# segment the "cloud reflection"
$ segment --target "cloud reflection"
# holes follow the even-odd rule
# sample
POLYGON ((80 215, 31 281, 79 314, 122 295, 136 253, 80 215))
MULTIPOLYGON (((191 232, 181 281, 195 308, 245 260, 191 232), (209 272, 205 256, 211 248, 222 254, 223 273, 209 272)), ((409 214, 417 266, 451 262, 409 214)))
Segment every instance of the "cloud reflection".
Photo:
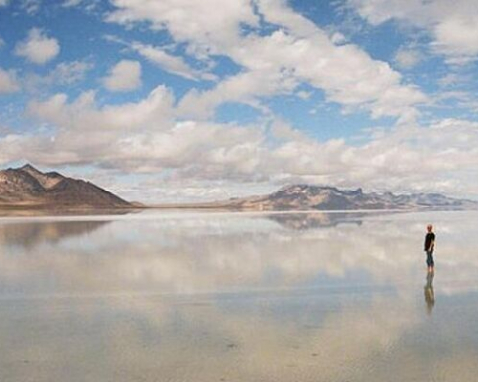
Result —
POLYGON ((0 381, 27 380, 34 375, 37 382, 56 380, 175 381, 326 381, 339 380, 368 381, 441 380, 472 381, 478 370, 476 360, 478 339, 473 329, 477 312, 476 295, 471 293, 459 307, 465 314, 452 314, 457 305, 449 294, 474 291, 472 280, 478 273, 478 263, 470 251, 476 240, 471 224, 478 214, 435 214, 430 215, 398 214, 272 214, 185 214, 110 218, 106 221, 39 221, 0 225, 1 248, 0 257, 0 351, 0 381), (433 221, 437 229, 437 291, 442 295, 432 318, 423 312, 423 289, 424 255, 421 250, 424 222, 433 221), (32 240, 25 246, 18 243, 31 236, 32 240))
POLYGON ((194 214, 184 217, 180 214, 167 217, 119 219, 112 218, 108 224, 103 221, 73 221, 0 224, 0 240, 2 244, 0 278, 3 284, 24 291, 33 290, 37 293, 122 293, 126 292, 181 293, 227 292, 269 289, 318 288, 331 285, 352 286, 389 286, 402 293, 420 282, 424 264, 424 255, 421 250, 424 223, 433 218, 437 227, 437 270, 440 274, 438 290, 448 294, 477 289, 478 260, 472 253, 477 240, 471 231, 470 219, 478 219, 478 214, 467 214, 468 220, 456 219, 454 215, 436 213, 433 217, 409 214, 370 214, 366 216, 351 214, 273 214, 194 214))

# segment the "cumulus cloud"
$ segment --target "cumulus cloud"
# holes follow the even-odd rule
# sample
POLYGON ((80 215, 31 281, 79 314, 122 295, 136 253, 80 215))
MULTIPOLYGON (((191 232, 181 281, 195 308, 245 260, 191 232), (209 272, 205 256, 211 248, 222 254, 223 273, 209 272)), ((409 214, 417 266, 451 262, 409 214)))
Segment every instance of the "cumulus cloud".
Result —
POLYGON ((7 71, 1 68, 0 69, 0 94, 3 93, 9 93, 17 91, 21 88, 20 87, 17 80, 15 72, 11 71, 7 71))
POLYGON ((29 31, 27 38, 23 41, 18 43, 15 48, 15 54, 25 58, 33 63, 42 65, 56 57, 60 51, 60 46, 57 39, 48 37, 40 28, 34 28, 29 31))
POLYGON ((297 80, 287 71, 247 71, 228 78, 220 82, 217 86, 210 90, 202 91, 192 90, 187 93, 180 102, 179 111, 182 115, 191 118, 207 119, 213 116, 216 107, 225 102, 239 102, 260 108, 259 98, 264 97, 292 93, 294 89, 298 84, 297 80))
POLYGON ((141 65, 138 61, 126 60, 121 60, 111 69, 109 75, 103 79, 103 83, 106 88, 111 91, 116 92, 133 91, 141 86, 141 65))
POLYGON ((101 128, 104 132, 123 133, 130 131, 136 131, 158 125, 171 119, 172 111, 173 97, 169 90, 163 86, 157 86, 146 98, 134 103, 126 103, 118 105, 107 105, 100 107, 96 106, 95 93, 91 91, 85 92, 72 102, 68 102, 68 97, 64 94, 57 94, 44 101, 35 101, 30 103, 28 109, 31 114, 66 130, 86 130, 96 131, 101 128))
MULTIPOLYGON (((64 93, 30 102, 27 108, 28 115, 42 126, 41 130, 22 135, 9 132, 0 137, 0 163, 19 160, 29 151, 31 161, 46 165, 87 164, 124 173, 135 171, 147 174, 161 174, 161 181, 173 182, 192 181, 197 189, 221 180, 221 187, 232 189, 238 184, 281 185, 285 183, 302 182, 350 187, 365 186, 372 190, 435 190, 465 194, 476 188, 474 177, 478 153, 478 127, 475 122, 454 119, 431 123, 425 127, 418 127, 414 120, 418 113, 418 105, 428 99, 417 87, 407 84, 388 63, 372 59, 363 49, 323 30, 306 18, 295 12, 282 1, 268 0, 227 2, 215 0, 200 2, 189 0, 152 2, 140 0, 114 0, 115 10, 108 15, 108 20, 125 24, 146 21, 153 30, 167 30, 175 43, 200 62, 214 61, 218 54, 227 57, 237 64, 238 72, 225 77, 206 90, 193 89, 177 100, 170 89, 160 85, 144 98, 137 101, 110 105, 98 102, 94 91, 86 91, 73 100, 64 93), (344 111, 363 110, 375 117, 391 116, 401 121, 400 127, 385 131, 375 130, 366 143, 352 146, 341 139, 318 141, 275 119, 266 108, 264 100, 282 94, 305 97, 303 84, 323 91, 327 100, 342 105, 344 111), (217 107, 226 102, 242 102, 264 111, 264 120, 247 126, 211 122, 217 107), (259 21, 274 28, 257 30, 259 21), (213 7, 218 13, 210 14, 213 7), (175 12, 180 5, 182 12, 175 12)), ((204 79, 203 74, 193 69, 184 58, 170 54, 171 48, 134 42, 126 46, 171 72, 194 79, 204 79)), ((113 92, 133 90, 141 85, 141 65, 138 61, 122 60, 115 65, 103 80, 104 86, 113 92)), ((61 63, 51 72, 65 84, 83 77, 88 64, 79 62, 61 63)), ((40 29, 29 32, 50 41, 40 29)), ((404 63, 412 64, 413 59, 405 57, 404 63)))
POLYGON ((456 64, 463 64, 475 59, 478 54, 478 3, 473 1, 459 0, 451 2, 446 0, 435 0, 431 1, 425 0, 378 0, 374 1, 364 0, 348 0, 349 4, 365 19, 373 25, 378 25, 390 20, 403 22, 428 31, 432 38, 431 47, 437 53, 445 55, 449 63, 456 64))
POLYGON ((149 22, 152 28, 156 30, 169 30, 177 41, 191 43, 198 52, 205 52, 214 53, 218 47, 222 47, 239 42, 241 31, 241 25, 258 25, 259 19, 255 14, 249 0, 238 0, 234 1, 212 0, 197 1, 193 0, 166 0, 159 2, 153 2, 145 0, 113 0, 112 4, 117 8, 107 17, 108 21, 126 24, 145 21, 149 22))
MULTIPOLYGON (((166 168, 187 169, 199 161, 205 177, 231 171, 230 177, 251 166, 250 162, 256 160, 253 154, 263 137, 259 130, 210 123, 184 122, 175 122, 173 105, 174 99, 169 90, 161 86, 150 93, 148 97, 138 102, 114 106, 96 107, 94 93, 85 93, 73 102, 69 103, 65 95, 59 94, 43 102, 32 102, 29 107, 29 114, 58 128, 54 141, 48 143, 50 149, 58 154, 51 157, 58 162, 82 163, 101 162, 104 167, 118 168, 125 171, 132 170, 154 172, 166 168)), ((42 160, 50 160, 47 154, 37 153, 42 160)))
POLYGON ((368 110, 374 117, 391 116, 410 121, 417 115, 416 106, 427 99, 415 86, 402 84, 402 77, 386 63, 375 60, 356 45, 339 43, 309 20, 290 9, 284 2, 276 0, 262 0, 255 3, 255 7, 248 1, 220 2, 213 0, 202 2, 183 0, 179 3, 170 1, 155 4, 143 0, 127 1, 116 0, 112 3, 118 8, 108 16, 108 20, 125 24, 148 21, 153 29, 167 29, 178 43, 186 43, 190 53, 208 55, 221 54, 230 58, 243 69, 238 75, 226 79, 214 89, 201 93, 194 91, 188 95, 182 103, 186 115, 198 117, 210 116, 218 105, 224 101, 249 103, 262 97, 293 92, 298 84, 305 82, 325 91, 328 100, 341 104, 348 108, 356 108, 368 110), (259 34, 254 32, 260 17, 266 22, 277 27, 269 34, 259 34), (248 25, 253 32, 242 33, 243 25, 248 25), (215 10, 214 17, 210 18, 211 8, 215 10), (175 11, 181 6, 181 14, 175 11))
POLYGON ((31 102, 28 108, 29 115, 49 128, 30 135, 6 135, 0 139, 0 162, 19 160, 29 151, 29 160, 39 164, 53 166, 69 164, 94 164, 103 169, 115 169, 123 173, 164 174, 163 182, 194 181, 204 185, 220 179, 225 187, 234 188, 234 184, 249 183, 281 185, 287 183, 301 182, 349 187, 365 186, 367 190, 418 191, 437 191, 466 194, 475 188, 476 163, 478 159, 478 123, 453 119, 434 123, 428 127, 402 126, 391 131, 376 131, 367 143, 352 146, 341 140, 315 141, 284 123, 262 124, 245 126, 179 119, 174 96, 166 87, 160 86, 139 102, 98 106, 93 92, 86 92, 73 101, 63 94, 58 94, 46 100, 31 102))
POLYGON ((247 102, 261 97, 292 93, 299 84, 305 82, 324 90, 329 100, 350 107, 361 108, 370 111, 373 117, 393 116, 408 120, 414 119, 417 112, 415 105, 425 101, 426 97, 415 87, 400 84, 402 76, 391 69, 389 65, 383 62, 374 61, 356 46, 350 45, 334 46, 323 32, 317 31, 313 38, 294 37, 282 31, 278 31, 267 37, 252 36, 243 40, 240 46, 230 47, 229 55, 248 69, 219 83, 216 88, 200 93, 194 91, 187 95, 181 103, 186 111, 195 110, 204 115, 212 112, 215 107, 225 101, 247 102))

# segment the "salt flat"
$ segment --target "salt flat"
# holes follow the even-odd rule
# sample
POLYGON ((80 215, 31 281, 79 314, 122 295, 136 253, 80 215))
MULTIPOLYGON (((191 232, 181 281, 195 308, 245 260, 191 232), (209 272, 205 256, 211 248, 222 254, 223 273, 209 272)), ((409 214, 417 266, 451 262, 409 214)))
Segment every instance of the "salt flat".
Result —
POLYGON ((151 210, 141 214, 62 217, 5 217, 0 219, 0 381, 8 381, 330 381, 474 381, 478 370, 478 259, 476 255, 478 212, 389 213, 224 213, 164 212, 151 210), (436 226, 436 271, 433 280, 427 279, 423 241, 425 225, 430 222, 436 226))

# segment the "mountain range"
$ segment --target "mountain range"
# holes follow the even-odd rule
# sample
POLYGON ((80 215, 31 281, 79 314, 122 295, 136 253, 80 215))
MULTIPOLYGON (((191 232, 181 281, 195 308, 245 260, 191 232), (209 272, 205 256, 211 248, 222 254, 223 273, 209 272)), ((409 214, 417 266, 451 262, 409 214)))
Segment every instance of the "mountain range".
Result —
POLYGON ((478 209, 478 202, 462 199, 457 199, 434 193, 394 194, 390 192, 380 193, 373 192, 365 193, 362 189, 352 190, 342 190, 332 187, 327 187, 307 185, 291 185, 270 194, 240 198, 233 198, 223 202, 214 203, 219 207, 243 210, 255 210, 274 211, 297 210, 369 210, 392 209, 404 210, 421 209, 478 209))
MULTIPOLYGON (((266 195, 252 196, 207 203, 155 206, 174 208, 216 208, 234 210, 269 211, 306 210, 379 210, 383 209, 406 210, 429 209, 478 209, 478 202, 469 200, 452 198, 436 193, 394 194, 390 192, 379 193, 375 192, 365 193, 362 189, 352 190, 343 190, 333 187, 306 185, 291 185, 266 195)), ((146 207, 137 203, 131 203, 110 192, 103 189, 89 182, 64 176, 57 172, 42 172, 29 164, 19 168, 11 168, 0 171, 0 209, 11 208, 35 208, 52 210, 71 209, 127 209, 137 207, 146 207)))
POLYGON ((97 208, 106 209, 129 208, 134 207, 134 205, 110 192, 103 189, 89 182, 64 176, 56 172, 43 173, 28 163, 27 165, 19 168, 11 168, 0 171, 0 208, 33 208, 56 209, 88 209, 97 208))

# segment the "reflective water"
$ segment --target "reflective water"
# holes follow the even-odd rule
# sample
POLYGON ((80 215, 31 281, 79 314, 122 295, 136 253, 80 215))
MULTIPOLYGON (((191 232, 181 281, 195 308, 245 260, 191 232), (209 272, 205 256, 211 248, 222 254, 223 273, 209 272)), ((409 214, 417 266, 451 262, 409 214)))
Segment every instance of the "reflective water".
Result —
POLYGON ((2 217, 0 221, 0 381, 149 381, 253 381, 475 381, 478 374, 478 241, 476 212, 394 213, 274 214, 148 212, 129 215, 50 217, 2 217), (437 236, 434 277, 427 277, 423 245, 424 229, 427 222, 435 223, 437 236))

